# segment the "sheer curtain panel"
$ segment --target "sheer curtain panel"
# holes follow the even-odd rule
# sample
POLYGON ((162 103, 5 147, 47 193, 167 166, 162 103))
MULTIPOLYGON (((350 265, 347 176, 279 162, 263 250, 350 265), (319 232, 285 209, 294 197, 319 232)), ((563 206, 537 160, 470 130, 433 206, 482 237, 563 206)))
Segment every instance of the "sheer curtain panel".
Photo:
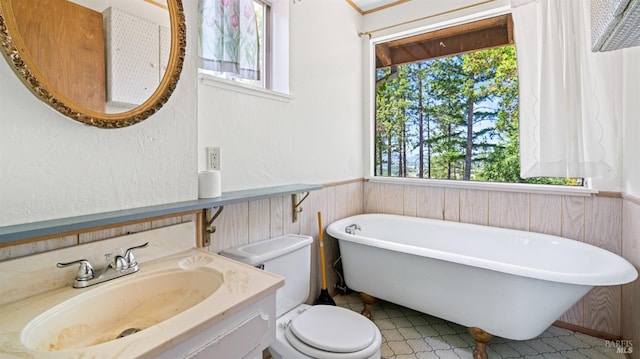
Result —
POLYGON ((253 0, 200 0, 199 6, 200 18, 200 49, 201 65, 203 69, 221 72, 228 76, 254 80, 259 80, 259 42, 256 16, 253 5, 253 0))
POLYGON ((563 0, 537 0, 514 3, 513 14, 519 76, 519 99, 521 174, 522 178, 537 177, 587 177, 608 179, 619 178, 621 174, 622 56, 620 52, 594 53, 590 51, 590 13, 588 1, 563 0))

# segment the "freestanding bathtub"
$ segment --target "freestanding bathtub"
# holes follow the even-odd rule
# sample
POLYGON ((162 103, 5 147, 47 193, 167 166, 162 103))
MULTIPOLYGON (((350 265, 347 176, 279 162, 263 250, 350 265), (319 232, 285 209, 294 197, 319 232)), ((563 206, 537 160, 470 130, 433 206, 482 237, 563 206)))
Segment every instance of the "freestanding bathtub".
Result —
POLYGON ((603 249, 566 238, 529 232, 438 220, 381 214, 366 214, 346 218, 335 222, 327 227, 327 233, 338 240, 346 284, 351 289, 468 327, 476 340, 477 357, 486 357, 485 346, 493 335, 516 340, 530 339, 540 334, 593 287, 624 284, 636 280, 638 273, 631 264, 619 256, 603 249))

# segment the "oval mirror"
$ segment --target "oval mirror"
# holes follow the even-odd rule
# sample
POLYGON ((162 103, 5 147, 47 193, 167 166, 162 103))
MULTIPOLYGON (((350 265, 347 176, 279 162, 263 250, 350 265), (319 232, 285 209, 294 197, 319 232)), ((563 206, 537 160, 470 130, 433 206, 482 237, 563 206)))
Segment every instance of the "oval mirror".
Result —
POLYGON ((0 41, 4 57, 26 86, 41 100, 64 115, 82 123, 103 128, 118 128, 132 125, 144 120, 158 111, 169 98, 176 86, 183 66, 186 44, 186 28, 181 0, 0 0, 0 41))

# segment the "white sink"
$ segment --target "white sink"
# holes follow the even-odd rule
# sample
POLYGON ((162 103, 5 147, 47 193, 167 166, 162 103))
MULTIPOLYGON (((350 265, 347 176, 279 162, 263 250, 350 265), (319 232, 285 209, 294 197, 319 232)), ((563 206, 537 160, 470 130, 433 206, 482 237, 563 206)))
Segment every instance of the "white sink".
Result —
MULTIPOLYGON (((82 289, 71 288, 73 277, 66 277, 63 287, 0 305, 0 356, 10 358, 94 358, 170 358, 199 355, 203 357, 242 357, 249 353, 259 355, 275 338, 275 292, 283 283, 283 278, 200 249, 188 249, 162 256, 175 241, 167 236, 168 240, 154 246, 153 239, 150 247, 139 253, 140 270, 136 273, 82 289), (156 258, 144 262, 144 256, 151 254, 156 258)), ((4 293, 11 295, 15 292, 28 290, 36 284, 40 286, 47 284, 41 278, 49 273, 58 274, 54 264, 66 258, 80 257, 91 247, 69 248, 70 253, 50 252, 0 265, 14 280, 4 293), (31 272, 21 272, 22 268, 39 267, 46 268, 35 272, 39 278, 32 280, 31 272)), ((104 253, 107 249, 99 248, 93 252, 104 253)), ((136 237, 136 244, 148 239, 136 237)), ((109 248, 115 244, 96 243, 109 248)), ((195 228, 189 227, 189 233, 195 233, 195 228)))
POLYGON ((56 351, 87 347, 118 339, 122 336, 136 335, 145 329, 179 314, 201 302, 219 289, 223 282, 223 275, 215 269, 204 267, 191 270, 179 268, 145 274, 141 271, 128 277, 123 277, 89 291, 78 290, 79 294, 46 311, 29 322, 22 331, 21 340, 26 347, 39 351, 56 351))

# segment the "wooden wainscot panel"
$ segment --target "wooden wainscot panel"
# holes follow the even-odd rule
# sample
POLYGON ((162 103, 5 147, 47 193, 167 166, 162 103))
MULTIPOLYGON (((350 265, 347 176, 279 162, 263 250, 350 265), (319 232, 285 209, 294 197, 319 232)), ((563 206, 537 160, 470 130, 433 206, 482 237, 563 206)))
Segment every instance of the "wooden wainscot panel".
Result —
POLYGON ((270 199, 264 199, 248 202, 248 208, 249 242, 253 242, 266 239, 271 236, 270 229, 270 212, 271 206, 270 199))
POLYGON ((394 214, 399 215, 403 215, 404 203, 404 186, 397 184, 389 184, 385 186, 384 191, 383 209, 384 213, 394 214))
MULTIPOLYGON (((640 220, 640 198, 624 194, 623 201, 623 221, 622 256, 626 259, 640 272, 640 220)), ((639 357, 636 352, 640 352, 640 319, 640 279, 637 279, 633 282, 622 286, 621 297, 621 335, 623 339, 632 340, 636 348, 634 348, 634 356, 639 357)))
MULTIPOLYGON (((95 227, 82 230, 55 234, 41 237, 30 238, 14 242, 4 243, 0 247, 0 261, 9 259, 48 251, 61 248, 125 235, 185 222, 196 222, 196 228, 201 228, 202 224, 202 211, 198 210, 160 216, 138 220, 130 221, 95 227)), ((202 243, 202 236, 201 231, 196 231, 197 234, 196 243, 202 243)))
POLYGON ((460 189, 456 188, 444 188, 444 220, 451 221, 460 221, 460 189))
POLYGON ((216 227, 216 232, 211 235, 211 244, 208 250, 212 252, 218 253, 222 250, 249 243, 249 206, 248 202, 243 202, 224 206, 224 210, 216 220, 214 224, 216 227))
MULTIPOLYGON (((585 200, 585 242, 620 255, 622 243, 622 202, 620 197, 611 197, 595 196, 585 200)), ((616 336, 620 335, 621 290, 620 286, 596 287, 585 297, 584 325, 589 328, 616 336)))
POLYGON ((506 192, 492 192, 489 193, 489 225, 502 228, 525 230, 529 230, 529 199, 530 195, 526 193, 506 192))
POLYGON ((364 209, 365 213, 384 213, 384 190, 386 185, 381 183, 370 182, 366 182, 364 189, 364 209))
POLYGON ((285 234, 285 230, 284 232, 286 218, 288 218, 291 211, 287 212, 284 211, 285 208, 284 203, 289 196, 283 197, 275 197, 270 199, 270 232, 272 237, 273 237, 285 234))
POLYGON ((21 242, 16 244, 0 247, 0 261, 2 261, 48 251, 73 246, 78 244, 78 235, 74 234, 69 235, 65 235, 53 238, 44 239, 36 241, 21 242))
POLYGON ((416 193, 417 199, 417 216, 419 217, 444 220, 445 206, 445 191, 444 187, 427 187, 419 186, 416 193))
POLYGON ((408 185, 404 187, 403 192, 403 215, 417 217, 417 187, 408 185))
POLYGON ((562 232, 562 196, 546 194, 531 194, 530 199, 531 203, 530 208, 530 231, 560 236, 562 232))
POLYGON ((482 190, 461 190, 460 197, 460 222, 484 225, 488 225, 489 211, 489 192, 482 190))

